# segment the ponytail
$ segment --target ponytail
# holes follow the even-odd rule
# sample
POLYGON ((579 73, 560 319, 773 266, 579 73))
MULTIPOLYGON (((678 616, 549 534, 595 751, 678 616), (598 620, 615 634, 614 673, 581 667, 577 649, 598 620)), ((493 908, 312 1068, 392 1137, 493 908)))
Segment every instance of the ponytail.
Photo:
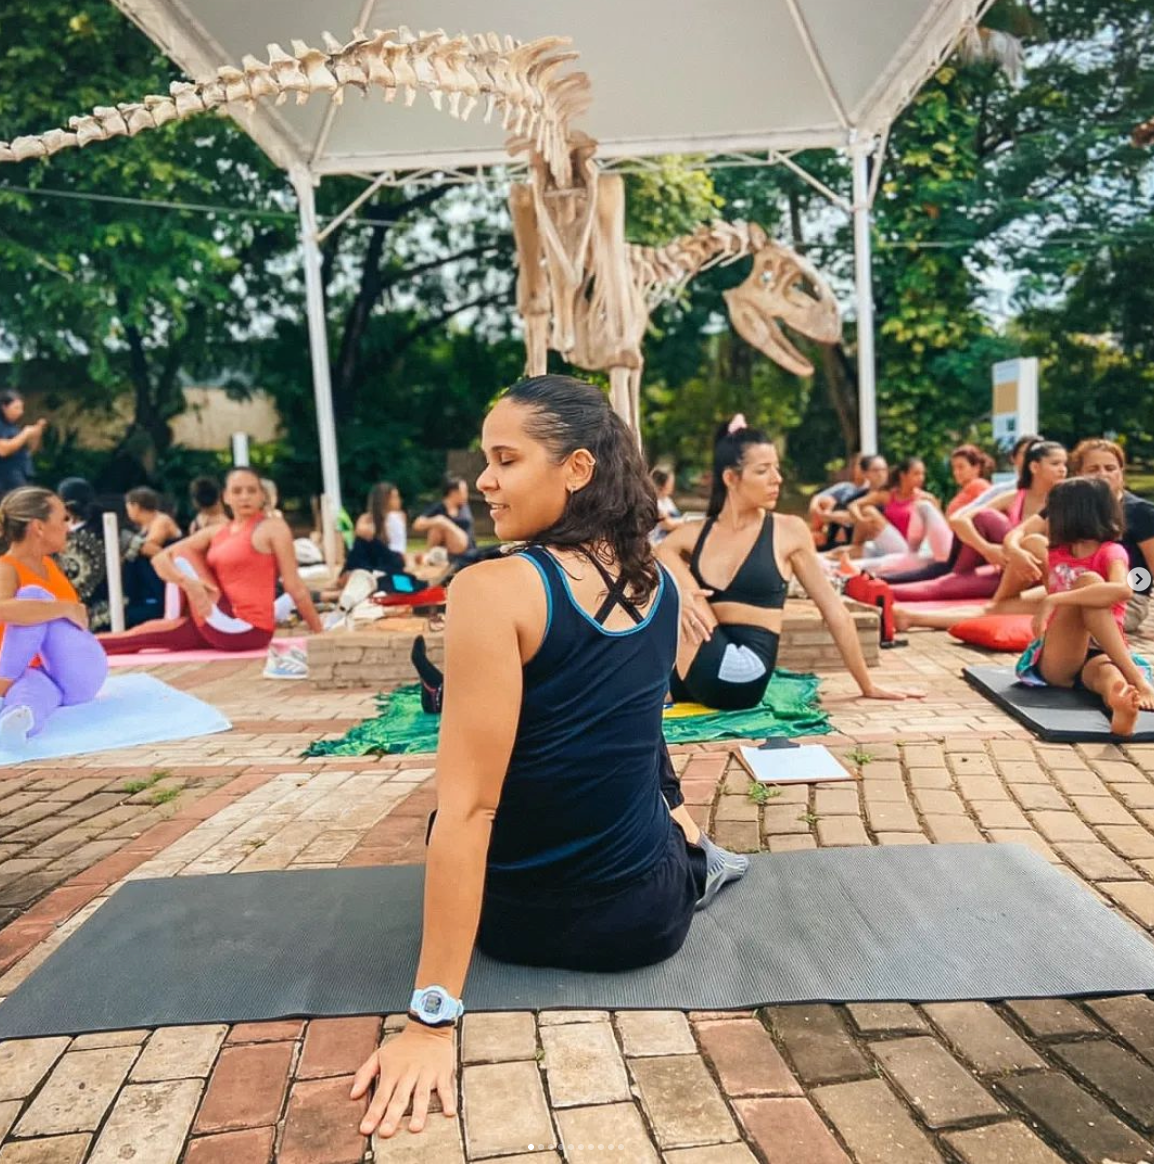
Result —
POLYGON ((52 502, 57 496, 50 490, 40 486, 22 486, 8 493, 0 501, 0 544, 4 553, 14 544, 24 540, 31 522, 35 520, 48 521, 52 512, 52 502))
POLYGON ((715 436, 711 489, 707 513, 712 518, 719 514, 728 495, 723 475, 729 468, 739 473, 744 463, 746 451, 751 446, 773 443, 762 431, 745 426, 745 417, 740 414, 719 426, 715 436))

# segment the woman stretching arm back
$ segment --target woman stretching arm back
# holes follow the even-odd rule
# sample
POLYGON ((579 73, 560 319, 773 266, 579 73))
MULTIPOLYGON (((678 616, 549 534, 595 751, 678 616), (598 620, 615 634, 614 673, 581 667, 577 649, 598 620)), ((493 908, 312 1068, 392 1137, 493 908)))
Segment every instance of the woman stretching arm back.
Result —
POLYGON ((672 955, 686 938, 695 910, 710 894, 709 846, 699 844, 696 827, 671 814, 662 790, 669 764, 662 733, 663 701, 676 650, 679 601, 672 581, 654 559, 648 537, 657 519, 656 499, 634 438, 598 388, 565 377, 543 376, 520 383, 496 404, 484 423, 482 442, 487 464, 477 483, 490 508, 499 538, 523 544, 522 552, 472 565, 455 577, 449 592, 443 713, 436 772, 437 810, 427 854, 423 937, 409 1025, 363 1064, 351 1089, 354 1100, 377 1086, 360 1131, 394 1135, 412 1097, 411 1132, 423 1129, 431 1091, 439 1092, 446 1116, 455 1114, 453 1029, 474 944, 497 960, 604 972, 649 964, 672 955))
POLYGON ((234 517, 227 523, 201 530, 157 553, 151 560, 158 577, 181 587, 187 598, 191 617, 151 620, 123 633, 101 635, 100 640, 108 654, 132 653, 146 649, 187 650, 210 649, 234 651, 262 648, 271 640, 275 626, 274 604, 278 576, 312 632, 323 630, 309 592, 298 572, 290 529, 282 518, 265 516, 266 497, 259 476, 250 468, 235 468, 227 476, 224 497, 234 517))
POLYGON ((824 617, 850 671, 866 697, 900 699, 923 692, 889 691, 873 683, 865 664, 851 618, 822 571, 809 530, 801 518, 774 514, 782 480, 776 447, 756 429, 723 427, 716 443, 708 517, 703 527, 681 527, 662 542, 657 555, 678 581, 683 597, 683 636, 670 686, 674 698, 722 709, 741 709, 759 706, 775 668, 789 578, 796 574, 824 617))

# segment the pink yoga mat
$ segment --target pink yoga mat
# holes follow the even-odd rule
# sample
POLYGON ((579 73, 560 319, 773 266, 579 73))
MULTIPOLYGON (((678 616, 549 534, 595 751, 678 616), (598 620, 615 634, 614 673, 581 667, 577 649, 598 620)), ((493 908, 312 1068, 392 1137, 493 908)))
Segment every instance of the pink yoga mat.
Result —
MULTIPOLYGON (((228 660, 265 659, 268 647, 252 650, 229 652, 211 649, 176 651, 160 651, 154 650, 109 656, 109 667, 149 666, 161 664, 174 664, 228 660)), ((299 647, 307 650, 305 638, 277 638, 272 641, 280 649, 299 647)))

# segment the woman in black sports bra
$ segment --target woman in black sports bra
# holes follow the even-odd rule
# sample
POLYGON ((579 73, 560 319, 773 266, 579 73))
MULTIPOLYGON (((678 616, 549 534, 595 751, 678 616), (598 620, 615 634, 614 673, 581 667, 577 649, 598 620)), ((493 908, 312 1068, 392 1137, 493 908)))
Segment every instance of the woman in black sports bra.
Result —
POLYGON ((682 637, 669 688, 674 699, 726 710, 748 709, 760 705, 775 668, 789 577, 796 575, 824 617, 846 664, 865 697, 897 700, 925 695, 923 691, 882 689, 870 678, 851 618, 821 569, 807 525, 800 517, 774 514, 782 480, 778 455, 770 440, 738 417, 721 429, 715 447, 711 496, 705 526, 687 525, 676 530, 659 545, 658 557, 677 579, 682 596, 682 637))

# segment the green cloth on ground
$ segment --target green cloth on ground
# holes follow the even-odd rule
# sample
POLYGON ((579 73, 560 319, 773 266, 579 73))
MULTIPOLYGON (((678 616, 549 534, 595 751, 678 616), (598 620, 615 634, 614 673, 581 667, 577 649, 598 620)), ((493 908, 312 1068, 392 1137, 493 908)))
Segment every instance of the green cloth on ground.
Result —
MULTIPOLYGON (((737 711, 681 715, 676 706, 665 713, 664 734, 670 744, 701 742, 730 738, 790 737, 830 733, 829 716, 819 708, 817 700, 819 681, 815 675, 776 671, 759 708, 737 711)), ((355 726, 339 740, 317 740, 305 751, 304 756, 356 756, 370 754, 403 754, 436 752, 440 717, 422 712, 418 684, 376 696, 380 714, 355 726)))
POLYGON ((818 701, 820 681, 813 673, 796 673, 779 669, 774 673, 760 707, 736 711, 710 711, 704 714, 676 715, 678 704, 666 712, 662 730, 669 745, 728 739, 746 739, 822 735, 832 731, 827 713, 820 708, 818 701))

